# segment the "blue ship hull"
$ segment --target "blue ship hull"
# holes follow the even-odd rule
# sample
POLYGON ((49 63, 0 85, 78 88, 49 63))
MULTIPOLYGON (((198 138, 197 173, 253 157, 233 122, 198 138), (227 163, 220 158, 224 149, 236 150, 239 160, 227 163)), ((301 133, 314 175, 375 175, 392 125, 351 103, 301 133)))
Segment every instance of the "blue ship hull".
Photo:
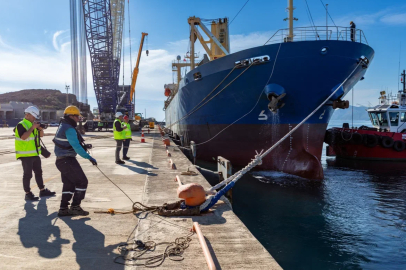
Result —
POLYGON ((179 85, 179 90, 166 109, 166 126, 174 133, 183 137, 186 146, 193 140, 197 145, 197 159, 212 160, 218 156, 223 156, 232 162, 233 166, 246 166, 256 153, 269 148, 316 108, 353 72, 350 77, 329 103, 322 107, 303 125, 264 159, 259 169, 275 170, 308 178, 323 179, 323 172, 320 161, 325 131, 334 110, 331 105, 332 101, 344 96, 364 75, 367 69, 360 66, 354 71, 361 56, 366 56, 371 63, 374 55, 373 49, 367 45, 355 42, 326 40, 328 41, 306 41, 267 45, 244 50, 201 65, 187 73, 179 85), (272 92, 279 95, 285 92, 286 96, 281 100, 286 104, 275 114, 269 110, 267 94, 272 92), (265 55, 271 59, 265 63, 236 69, 232 71, 236 62, 265 55), (188 114, 231 72, 226 79, 204 102, 221 92, 199 109, 183 119, 188 114), (201 72, 201 79, 195 81, 194 76, 196 72, 201 72), (280 49, 272 76, 271 74, 279 47, 280 49), (221 90, 244 71, 244 73, 222 91, 221 90), (327 52, 322 54, 322 48, 327 48, 327 52))

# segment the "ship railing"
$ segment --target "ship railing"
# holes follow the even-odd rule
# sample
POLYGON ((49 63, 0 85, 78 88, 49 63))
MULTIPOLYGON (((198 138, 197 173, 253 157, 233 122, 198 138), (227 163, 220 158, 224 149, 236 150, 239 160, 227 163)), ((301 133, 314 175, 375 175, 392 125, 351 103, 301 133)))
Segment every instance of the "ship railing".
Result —
POLYGON ((322 40, 335 40, 356 42, 365 44, 369 45, 363 31, 360 29, 351 29, 350 27, 330 26, 315 26, 313 27, 299 27, 293 28, 293 37, 289 37, 289 29, 280 29, 264 44, 271 44, 287 42, 309 41, 322 40))

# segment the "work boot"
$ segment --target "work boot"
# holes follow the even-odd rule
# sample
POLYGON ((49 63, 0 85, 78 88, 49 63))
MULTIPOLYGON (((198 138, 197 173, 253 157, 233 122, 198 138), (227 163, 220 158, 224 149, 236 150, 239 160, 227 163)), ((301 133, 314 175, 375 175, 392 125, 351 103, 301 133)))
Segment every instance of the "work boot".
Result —
POLYGON ((31 192, 27 193, 26 192, 25 199, 25 200, 38 201, 39 199, 39 197, 37 197, 31 192))
POLYGON ((114 163, 119 164, 125 164, 125 162, 121 160, 118 160, 114 163))
POLYGON ((71 206, 70 211, 71 214, 74 215, 86 216, 90 214, 89 213, 88 211, 84 211, 80 206, 81 205, 76 205, 78 206, 71 206))
POLYGON ((130 157, 125 156, 124 158, 123 156, 123 160, 130 160, 130 157))
POLYGON ((58 214, 58 216, 72 216, 72 215, 69 209, 67 208, 62 208, 64 209, 59 209, 58 214))
POLYGON ((46 188, 43 190, 41 190, 39 196, 42 197, 51 196, 55 196, 56 194, 56 192, 53 192, 46 188))

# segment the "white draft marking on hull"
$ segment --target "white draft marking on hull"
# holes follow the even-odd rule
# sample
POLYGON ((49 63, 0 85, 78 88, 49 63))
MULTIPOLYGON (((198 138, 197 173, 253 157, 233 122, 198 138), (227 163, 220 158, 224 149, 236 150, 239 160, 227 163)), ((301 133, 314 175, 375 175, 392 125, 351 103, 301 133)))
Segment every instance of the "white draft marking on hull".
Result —
POLYGON ((258 120, 260 120, 264 121, 268 120, 268 117, 265 113, 264 115, 265 110, 262 110, 260 114, 259 115, 258 120))
POLYGON ((324 113, 325 115, 325 109, 321 115, 320 115, 319 119, 323 119, 324 113))

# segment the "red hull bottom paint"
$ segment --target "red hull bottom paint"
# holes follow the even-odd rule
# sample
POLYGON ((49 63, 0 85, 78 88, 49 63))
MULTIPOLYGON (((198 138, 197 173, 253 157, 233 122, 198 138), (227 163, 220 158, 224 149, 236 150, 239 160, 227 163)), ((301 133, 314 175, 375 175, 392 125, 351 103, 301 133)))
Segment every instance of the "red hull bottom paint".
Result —
POLYGON ((381 141, 382 137, 389 137, 396 141, 405 141, 402 136, 402 133, 388 132, 382 132, 367 130, 356 130, 337 128, 332 129, 341 132, 354 132, 362 134, 364 136, 368 134, 377 136, 379 142, 376 146, 372 147, 368 147, 363 144, 356 144, 351 141, 344 141, 341 139, 331 145, 337 157, 350 159, 373 160, 402 161, 406 161, 406 150, 399 152, 393 149, 393 147, 385 148, 381 145, 381 141))
MULTIPOLYGON (((277 142, 295 126, 286 124, 272 125, 236 125, 227 128, 227 132, 220 133, 217 137, 212 138, 227 126, 225 125, 194 126, 188 130, 183 132, 184 140, 188 146, 191 140, 198 144, 213 138, 211 141, 197 146, 197 159, 211 161, 219 156, 221 156, 231 161, 233 167, 244 167, 255 157, 256 152, 265 151, 277 142)), ((320 162, 324 137, 327 124, 304 124, 289 137, 264 158, 262 165, 256 167, 257 170, 273 170, 295 175, 306 178, 313 179, 323 179, 324 176, 322 167, 320 162)))

